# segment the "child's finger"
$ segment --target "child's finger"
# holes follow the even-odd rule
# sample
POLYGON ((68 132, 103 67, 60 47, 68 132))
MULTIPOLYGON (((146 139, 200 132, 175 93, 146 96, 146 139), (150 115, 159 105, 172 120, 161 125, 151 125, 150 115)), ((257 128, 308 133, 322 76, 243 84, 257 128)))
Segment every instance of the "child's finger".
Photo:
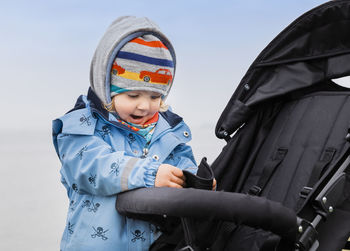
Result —
POLYGON ((171 178, 171 182, 173 182, 177 184, 182 186, 183 187, 185 183, 186 182, 182 179, 176 176, 172 176, 171 178))
POLYGON ((178 188, 182 188, 184 187, 176 183, 172 182, 170 182, 169 187, 178 188))
POLYGON ((171 171, 173 175, 174 175, 182 179, 184 179, 184 176, 182 170, 178 168, 174 167, 171 171))

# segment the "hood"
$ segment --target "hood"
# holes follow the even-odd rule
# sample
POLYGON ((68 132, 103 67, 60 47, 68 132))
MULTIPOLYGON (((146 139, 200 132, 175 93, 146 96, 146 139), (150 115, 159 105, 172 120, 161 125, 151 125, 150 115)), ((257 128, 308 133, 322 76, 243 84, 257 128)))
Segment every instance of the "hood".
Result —
POLYGON ((94 54, 91 65, 90 74, 90 85, 92 89, 103 104, 107 104, 111 102, 110 91, 110 74, 113 62, 120 49, 128 42, 133 39, 143 35, 148 34, 158 37, 169 50, 173 59, 174 67, 174 76, 176 65, 176 56, 173 47, 167 37, 162 33, 157 25, 147 18, 143 17, 140 18, 132 16, 125 16, 117 19, 110 25, 100 41, 94 54))
POLYGON ((217 123, 215 132, 218 138, 226 138, 243 125, 251 116, 255 112, 272 100, 279 98, 297 91, 301 91, 307 88, 314 88, 315 90, 323 84, 329 82, 333 79, 350 75, 350 37, 348 33, 350 26, 350 0, 337 0, 325 3, 307 12, 298 18, 283 30, 276 38, 272 40, 258 56, 249 68, 226 106, 217 123))

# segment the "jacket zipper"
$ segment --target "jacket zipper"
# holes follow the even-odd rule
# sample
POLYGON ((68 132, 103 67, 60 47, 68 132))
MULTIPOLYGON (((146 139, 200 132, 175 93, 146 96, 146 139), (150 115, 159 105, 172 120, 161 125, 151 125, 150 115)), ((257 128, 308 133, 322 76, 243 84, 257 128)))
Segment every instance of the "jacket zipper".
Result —
POLYGON ((141 158, 146 158, 149 152, 149 149, 150 147, 156 140, 157 139, 161 137, 167 133, 173 131, 173 128, 169 128, 171 129, 168 129, 159 134, 155 139, 151 139, 151 141, 146 143, 142 151, 143 154, 142 154, 141 158))
POLYGON ((142 151, 142 155, 141 158, 146 158, 149 152, 149 147, 148 149, 149 143, 150 142, 146 143, 146 144, 143 149, 142 151))
MULTIPOLYGON (((149 149, 153 143, 154 142, 159 138, 160 138, 164 135, 170 132, 174 131, 177 126, 173 127, 175 128, 170 128, 164 131, 158 135, 157 136, 157 137, 153 139, 145 145, 142 151, 143 153, 141 157, 141 158, 145 158, 148 154, 149 153, 149 149)), ((186 143, 183 141, 181 141, 180 144, 182 143, 186 143)))
MULTIPOLYGON (((149 152, 149 149, 152 144, 159 138, 166 134, 166 133, 174 131, 178 126, 179 125, 174 126, 176 127, 170 128, 162 132, 155 138, 151 140, 151 142, 146 143, 143 149, 142 148, 142 153, 141 158, 146 158, 149 152)), ((94 111, 104 122, 112 126, 114 126, 120 129, 122 129, 134 134, 143 139, 145 139, 144 138, 130 129, 126 127, 122 127, 117 125, 117 124, 112 123, 101 115, 100 115, 98 111, 94 111)))

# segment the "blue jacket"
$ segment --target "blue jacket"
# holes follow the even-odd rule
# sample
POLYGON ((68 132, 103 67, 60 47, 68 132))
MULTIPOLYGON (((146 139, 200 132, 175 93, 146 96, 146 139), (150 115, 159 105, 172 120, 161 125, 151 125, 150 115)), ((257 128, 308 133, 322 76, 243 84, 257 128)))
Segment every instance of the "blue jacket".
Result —
POLYGON ((81 96, 78 100, 74 109, 58 119, 53 121, 53 140, 56 151, 62 164, 61 173, 61 181, 67 190, 67 194, 69 198, 69 206, 66 224, 61 243, 61 250, 81 250, 85 251, 94 250, 148 250, 150 245, 159 235, 159 231, 152 225, 146 222, 127 218, 118 214, 115 208, 117 193, 136 188, 154 186, 155 176, 160 163, 167 163, 182 169, 186 169, 195 173, 197 169, 191 148, 186 144, 191 138, 190 130, 180 117, 169 111, 160 114, 159 119, 150 144, 147 146, 144 138, 116 121, 114 115, 100 108, 101 104, 95 94, 90 90, 88 96, 81 96))

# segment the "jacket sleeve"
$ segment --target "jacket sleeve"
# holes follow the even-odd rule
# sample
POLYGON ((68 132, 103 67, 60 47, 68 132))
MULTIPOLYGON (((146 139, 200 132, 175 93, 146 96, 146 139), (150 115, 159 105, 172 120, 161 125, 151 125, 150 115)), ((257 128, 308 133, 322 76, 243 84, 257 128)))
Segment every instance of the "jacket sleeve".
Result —
POLYGON ((110 145, 97 136, 93 135, 82 135, 62 134, 57 135, 57 149, 62 163, 61 174, 67 185, 75 191, 81 193, 86 193, 105 196, 112 195, 124 191, 140 187, 149 187, 154 186, 154 181, 159 165, 159 163, 151 158, 140 158, 126 155, 124 151, 113 151, 110 145))
POLYGON ((164 163, 170 164, 179 168, 183 170, 186 170, 196 174, 198 168, 195 160, 193 154, 192 149, 189 145, 185 144, 179 144, 167 158, 164 163))

